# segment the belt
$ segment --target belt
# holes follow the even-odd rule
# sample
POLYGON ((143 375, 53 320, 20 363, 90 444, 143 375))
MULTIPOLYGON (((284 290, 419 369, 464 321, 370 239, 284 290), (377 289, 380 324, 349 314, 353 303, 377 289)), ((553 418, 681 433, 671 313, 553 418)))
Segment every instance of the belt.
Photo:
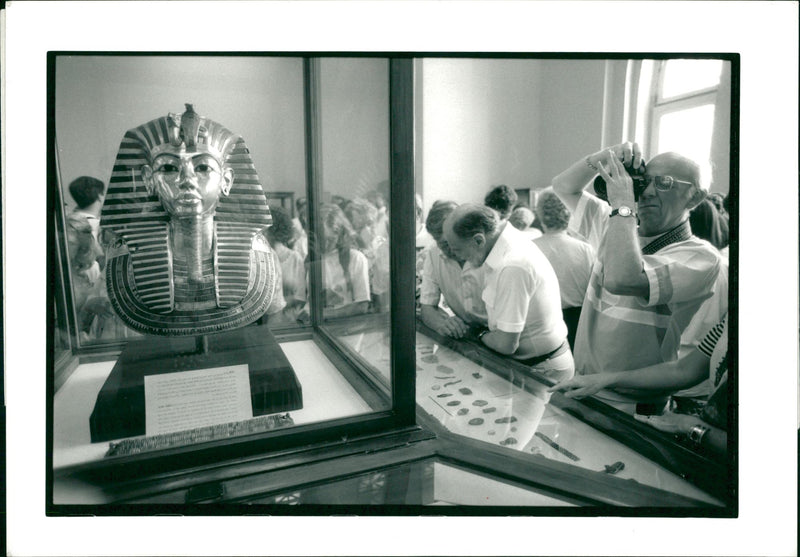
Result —
POLYGON ((568 351, 569 347, 567 340, 564 340, 561 345, 552 351, 541 355, 526 359, 515 360, 525 365, 534 366, 560 355, 568 351))

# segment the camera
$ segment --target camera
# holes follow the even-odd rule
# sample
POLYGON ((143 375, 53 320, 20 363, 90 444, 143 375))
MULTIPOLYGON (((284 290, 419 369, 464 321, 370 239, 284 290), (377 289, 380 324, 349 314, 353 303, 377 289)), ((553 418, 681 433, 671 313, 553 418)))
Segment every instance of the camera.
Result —
MULTIPOLYGON (((632 179, 633 185, 634 199, 638 202, 640 196, 647 186, 647 180, 644 175, 646 171, 645 162, 641 161, 639 168, 633 169, 631 161, 630 165, 624 165, 625 170, 632 179)), ((594 181, 593 185, 596 196, 604 201, 608 202, 607 189, 606 182, 601 176, 597 176, 594 181)))

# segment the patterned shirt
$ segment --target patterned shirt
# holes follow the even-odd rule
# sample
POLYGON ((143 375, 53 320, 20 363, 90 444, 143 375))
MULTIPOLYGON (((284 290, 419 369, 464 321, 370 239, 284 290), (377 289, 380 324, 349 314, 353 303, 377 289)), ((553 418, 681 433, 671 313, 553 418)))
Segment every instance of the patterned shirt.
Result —
MULTIPOLYGON (((643 255, 643 269, 649 282, 649 298, 611 294, 604 287, 604 250, 614 248, 604 243, 611 208, 604 202, 584 191, 569 225, 591 242, 598 241, 598 257, 593 269, 576 336, 575 352, 576 374, 601 373, 634 369, 676 359, 682 332, 705 300, 711 296, 721 265, 720 256, 710 244, 694 237, 668 245, 651 255, 643 255)), ((629 398, 613 393, 614 400, 629 402, 629 398)))

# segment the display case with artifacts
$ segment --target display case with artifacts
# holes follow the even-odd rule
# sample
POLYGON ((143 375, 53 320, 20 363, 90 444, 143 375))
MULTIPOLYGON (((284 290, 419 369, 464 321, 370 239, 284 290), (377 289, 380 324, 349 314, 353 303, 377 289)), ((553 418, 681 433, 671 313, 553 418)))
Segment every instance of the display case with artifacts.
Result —
MULTIPOLYGON (((670 508, 670 513, 726 515, 733 509, 723 480, 709 478, 725 471, 672 440, 592 400, 578 401, 547 390, 553 383, 469 338, 446 338, 415 316, 415 238, 424 202, 449 197, 432 174, 420 175, 421 137, 449 135, 449 127, 433 122, 421 136, 415 94, 429 60, 401 56, 177 55, 53 54, 57 153, 50 171, 64 183, 77 174, 110 175, 101 217, 105 243, 103 256, 107 301, 126 331, 110 339, 78 336, 68 294, 57 327, 80 365, 52 391, 51 512, 109 514, 122 505, 125 513, 146 514, 180 506, 194 513, 236 512, 282 514, 432 514, 454 505, 475 513, 549 514, 557 507, 590 507, 594 513, 617 514, 625 507, 670 508), (208 75, 225 75, 225 92, 208 87, 208 75), (86 116, 77 105, 88 97, 98 110, 86 116), (133 79, 151 84, 134 92, 128 86, 133 79), (86 136, 87 146, 68 142, 66 138, 86 136)), ((515 67, 537 76, 546 63, 520 58, 515 67)), ((67 286, 75 270, 63 264, 55 268, 67 286)), ((474 60, 452 60, 453 66, 470 66, 474 60)), ((425 98, 431 107, 445 98, 425 98)))

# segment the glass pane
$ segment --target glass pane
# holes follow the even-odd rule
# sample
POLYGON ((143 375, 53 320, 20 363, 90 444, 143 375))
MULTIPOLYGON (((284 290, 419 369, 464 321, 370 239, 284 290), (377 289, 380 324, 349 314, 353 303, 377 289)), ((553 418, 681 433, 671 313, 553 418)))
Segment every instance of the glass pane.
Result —
POLYGON ((718 85, 722 66, 722 60, 680 60, 668 60, 665 65, 662 89, 662 98, 667 98, 704 89, 718 85))
MULTIPOLYGON (((63 56, 56 63, 56 130, 68 220, 79 221, 83 244, 70 240, 71 258, 88 251, 94 269, 94 298, 75 288, 75 304, 85 308, 93 298, 107 320, 88 319, 81 348, 125 341, 119 358, 78 366, 54 396, 54 468, 105 458, 178 447, 358 415, 389 407, 389 358, 375 366, 365 364, 356 345, 352 351, 335 349, 309 326, 309 276, 307 198, 304 62, 301 58, 153 56, 63 56), (100 184, 95 201, 77 207, 83 189, 88 191, 100 184)), ((359 326, 388 335, 388 202, 388 128, 388 64, 386 60, 331 60, 322 62, 321 135, 316 138, 327 170, 321 176, 324 202, 314 209, 324 215, 333 206, 338 212, 327 220, 321 237, 334 239, 324 258, 324 317, 332 332, 359 326), (355 211, 337 206, 345 200, 372 204, 368 222, 359 222, 355 211)), ((73 285, 84 276, 71 266, 73 285)))
MULTIPOLYGON (((340 59, 320 59, 319 69, 322 152, 321 203, 316 209, 320 223, 319 260, 321 265, 323 318, 327 328, 333 335, 346 340, 345 344, 358 355, 368 348, 353 338, 361 329, 376 332, 388 341, 389 336, 390 286, 389 251, 389 221, 391 213, 389 189, 389 106, 388 59, 340 59)), ((384 356, 368 363, 368 372, 388 386, 390 371, 389 351, 384 356)))
POLYGON ((351 478, 249 501, 247 503, 297 505, 311 504, 324 505, 436 505, 440 506, 459 505, 484 506, 573 506, 569 503, 542 493, 505 482, 498 478, 480 474, 432 459, 361 474, 351 478))
MULTIPOLYGON (((581 420, 580 402, 569 408, 561 408, 550 403, 550 396, 544 383, 510 369, 507 363, 466 341, 446 339, 421 326, 425 332, 416 332, 416 362, 417 370, 416 399, 418 407, 438 421, 452 433, 533 455, 538 455, 590 470, 602 471, 688 497, 713 503, 718 501, 688 482, 581 420)), ((380 360, 389 349, 380 333, 366 331, 348 339, 361 346, 361 354, 370 361, 380 360)))
POLYGON ((710 152, 713 132, 714 116, 715 108, 713 104, 707 104, 698 107, 667 113, 660 117, 657 150, 653 152, 678 152, 698 163, 706 176, 710 176, 710 152))

